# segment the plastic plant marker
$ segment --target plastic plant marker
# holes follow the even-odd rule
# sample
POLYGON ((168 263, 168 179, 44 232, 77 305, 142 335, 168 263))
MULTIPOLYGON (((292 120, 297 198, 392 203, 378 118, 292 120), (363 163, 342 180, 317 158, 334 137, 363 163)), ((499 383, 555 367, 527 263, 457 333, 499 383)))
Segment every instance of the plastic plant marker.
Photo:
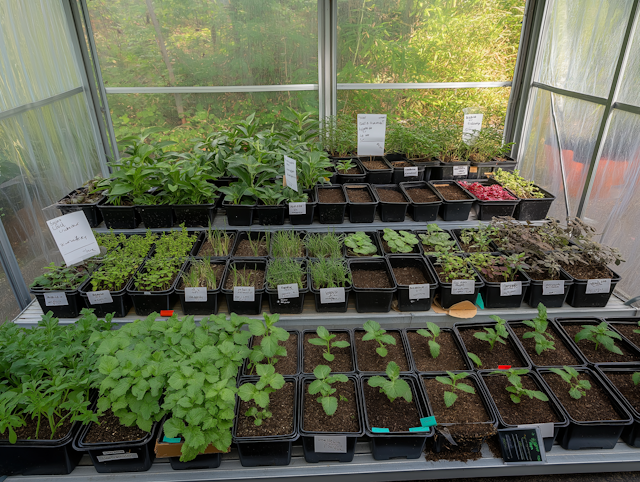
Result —
POLYGON ((498 369, 501 370, 507 370, 511 368, 511 365, 498 365, 498 369))
POLYGON ((173 316, 174 312, 174 310, 161 310, 160 312, 160 316, 165 317, 169 317, 173 316))
POLYGON ((412 432, 426 432, 430 431, 430 427, 426 427, 422 426, 423 427, 413 427, 409 428, 409 431, 412 432))
POLYGON ((429 417, 425 417, 420 419, 421 426, 424 427, 429 427, 437 425, 436 419, 434 415, 429 417))
POLYGON ((484 303, 482 297, 480 293, 479 292, 476 300, 476 304, 480 309, 484 309, 484 303))
POLYGON ((168 443, 179 443, 183 440, 179 437, 175 438, 170 438, 166 436, 163 436, 163 442, 168 443))
POLYGON ((371 430, 374 433, 388 433, 389 431, 389 429, 388 428, 384 428, 372 427, 371 430))

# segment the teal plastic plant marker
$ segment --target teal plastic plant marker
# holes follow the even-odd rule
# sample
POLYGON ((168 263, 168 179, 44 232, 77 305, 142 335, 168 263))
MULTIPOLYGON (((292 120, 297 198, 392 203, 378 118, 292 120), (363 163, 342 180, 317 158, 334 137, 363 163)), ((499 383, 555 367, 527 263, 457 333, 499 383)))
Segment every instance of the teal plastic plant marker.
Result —
POLYGON ((389 429, 388 428, 384 428, 372 427, 371 430, 374 433, 388 433, 389 431, 389 429))
POLYGON ((436 419, 434 415, 429 417, 421 418, 420 420, 422 428, 423 427, 429 427, 437 425, 436 419))
POLYGON ((408 429, 411 432, 428 432, 430 431, 430 427, 412 427, 408 429))
POLYGON ((484 309, 485 308, 484 303, 482 297, 480 293, 479 292, 476 300, 476 304, 480 309, 484 309))
POLYGON ((181 438, 171 438, 164 436, 163 437, 163 442, 166 443, 179 443, 182 441, 181 438))

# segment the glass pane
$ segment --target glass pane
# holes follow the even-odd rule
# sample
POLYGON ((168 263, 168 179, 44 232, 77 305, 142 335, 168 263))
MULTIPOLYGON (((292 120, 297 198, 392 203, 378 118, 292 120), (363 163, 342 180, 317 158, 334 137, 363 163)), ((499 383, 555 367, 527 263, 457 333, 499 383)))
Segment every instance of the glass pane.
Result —
POLYGON ((152 0, 150 10, 145 0, 92 0, 88 4, 105 86, 207 86, 318 83, 317 50, 317 0, 233 0, 208 1, 196 0, 152 0))
POLYGON ((14 319, 21 311, 4 271, 0 264, 0 324, 14 319))
POLYGON ((547 15, 548 21, 542 38, 537 74, 534 80, 563 89, 603 97, 608 97, 625 30, 633 1, 607 0, 556 0, 549 4, 547 15))
POLYGON ((0 3, 0 112, 50 97, 82 85, 74 58, 71 41, 62 2, 50 0, 33 3, 20 0, 5 0, 0 3))
POLYGON ((599 162, 593 186, 585 213, 585 219, 596 228, 599 233, 603 233, 601 239, 603 243, 619 248, 627 261, 614 269, 622 276, 622 280, 617 287, 629 298, 636 296, 640 291, 640 238, 637 233, 638 211, 637 207, 640 203, 640 193, 637 188, 640 178, 640 116, 620 111, 614 110, 608 133, 599 162))
POLYGON ((340 0, 338 4, 338 82, 370 82, 375 83, 508 81, 512 79, 521 31, 525 0, 484 1, 474 0, 429 0, 425 1, 403 0, 340 0))
POLYGON ((628 45, 629 54, 623 72, 620 82, 620 88, 617 100, 624 103, 640 106, 640 29, 636 26, 634 34, 630 39, 628 45))
POLYGON ((549 215, 563 221, 567 216, 575 217, 590 164, 597 133, 604 110, 603 106, 580 100, 554 94, 544 90, 533 88, 529 103, 529 113, 523 132, 523 142, 518 156, 522 176, 531 180, 556 196, 556 200, 552 205, 549 215))

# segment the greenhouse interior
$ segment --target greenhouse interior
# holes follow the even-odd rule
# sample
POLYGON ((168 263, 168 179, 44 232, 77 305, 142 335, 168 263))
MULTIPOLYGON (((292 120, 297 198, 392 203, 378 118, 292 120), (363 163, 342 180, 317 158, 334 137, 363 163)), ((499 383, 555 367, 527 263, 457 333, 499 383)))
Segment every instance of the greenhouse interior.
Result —
POLYGON ((635 222, 640 222, 640 0, 0 0, 0 481, 203 481, 261 479, 382 481, 640 472, 640 239, 635 222))

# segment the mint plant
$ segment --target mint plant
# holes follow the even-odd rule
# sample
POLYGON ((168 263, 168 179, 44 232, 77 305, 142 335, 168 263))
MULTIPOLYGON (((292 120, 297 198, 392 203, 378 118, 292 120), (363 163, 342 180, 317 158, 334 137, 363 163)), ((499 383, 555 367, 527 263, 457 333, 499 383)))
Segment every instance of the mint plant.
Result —
MULTIPOLYGON (((337 382, 348 382, 347 376, 342 374, 337 374, 330 376, 331 368, 325 365, 318 365, 313 372, 316 379, 309 386, 308 391, 310 395, 320 394, 317 400, 322 406, 325 413, 329 416, 334 415, 338 407, 338 398, 332 396, 337 390, 331 386, 337 382)), ((347 401, 346 397, 340 396, 340 401, 347 401)))
POLYGON ((357 232, 347 236, 344 240, 344 244, 349 248, 355 253, 362 256, 372 255, 376 255, 377 251, 376 247, 373 243, 370 237, 364 232, 357 232))
POLYGON ((576 342, 583 340, 589 341, 595 344, 595 350, 597 351, 600 346, 602 346, 609 351, 623 356, 623 354, 619 347, 616 346, 614 339, 621 340, 621 336, 615 332, 608 329, 608 324, 604 321, 596 326, 592 325, 582 325, 583 330, 576 334, 575 339, 576 342))
POLYGON ((268 365, 275 365, 279 359, 274 357, 287 356, 287 352, 285 347, 280 345, 279 342, 289 340, 290 333, 275 325, 279 320, 279 314, 274 314, 270 315, 264 312, 262 320, 258 319, 249 319, 248 324, 250 333, 254 336, 262 336, 260 344, 254 346, 249 356, 249 362, 248 367, 250 374, 257 365, 265 360, 268 365))
POLYGON ((550 368, 549 370, 562 378, 570 386, 569 393, 570 396, 575 399, 579 399, 586 395, 586 390, 592 389, 589 380, 580 380, 578 371, 572 367, 568 366, 564 366, 563 369, 557 368, 550 368))
POLYGON ((522 383, 521 375, 525 375, 529 373, 529 369, 517 369, 511 368, 507 370, 499 370, 489 373, 492 375, 497 374, 506 376, 511 386, 506 387, 506 391, 510 393, 510 397, 513 402, 517 404, 521 402, 521 400, 524 396, 528 396, 531 399, 535 398, 545 402, 549 400, 547 396, 541 391, 525 389, 522 383))
POLYGON ((143 268, 134 276, 133 288, 138 291, 165 291, 171 288, 173 282, 178 275, 182 264, 182 260, 178 258, 162 258, 154 257, 146 261, 143 268))
POLYGON ((506 320, 503 319, 495 315, 491 315, 490 318, 497 322, 492 329, 491 327, 484 328, 484 332, 478 332, 474 333, 474 337, 480 340, 488 342, 490 346, 490 350, 493 350, 495 343, 498 342, 502 344, 506 344, 506 339, 509 335, 506 326, 506 320))
POLYGON ((538 312, 538 316, 532 320, 523 321, 524 324, 534 330, 523 334, 523 339, 533 338, 535 342, 535 349, 537 354, 539 355, 546 350, 555 350, 555 344, 552 340, 555 338, 551 334, 546 332, 548 326, 547 313, 546 307, 540 302, 537 308, 538 312))
POLYGON ((469 376, 469 373, 463 372, 457 374, 447 371, 448 377, 438 376, 435 379, 439 382, 450 387, 451 391, 444 391, 444 401, 447 408, 451 408, 459 396, 455 393, 458 390, 466 393, 475 394, 475 389, 470 385, 459 381, 469 376))
POLYGON ((388 351, 385 345, 395 345, 397 340, 391 335, 387 334, 386 330, 382 329, 378 323, 372 320, 369 320, 364 323, 363 327, 366 332, 363 337, 363 341, 368 341, 375 340, 379 345, 376 349, 377 354, 382 357, 386 357, 388 351))
POLYGON ((350 346, 349 342, 345 341, 338 341, 332 342, 332 340, 338 336, 335 334, 330 334, 328 330, 324 326, 319 326, 316 331, 318 338, 310 338, 309 343, 319 346, 323 346, 327 349, 323 354, 323 358, 329 362, 331 362, 335 359, 335 355, 331 354, 331 348, 346 348, 350 346))
POLYGON ((426 322, 427 329, 421 329, 417 330, 418 334, 428 339, 428 343, 430 351, 432 358, 438 358, 440 351, 440 345, 435 341, 440 334, 440 328, 435 323, 431 322, 426 322))
POLYGON ((400 378, 400 367, 393 361, 386 366, 386 372, 388 379, 381 376, 373 376, 367 382, 369 386, 380 388, 380 392, 385 394, 392 403, 398 398, 403 398, 408 402, 413 401, 411 389, 408 383, 400 378))
POLYGON ((260 378, 255 384, 249 383, 245 383, 238 389, 238 394, 241 399, 246 402, 253 401, 256 405, 245 412, 245 416, 254 418, 254 424, 258 426, 262 425, 264 419, 270 418, 272 414, 268 409, 270 401, 269 398, 270 394, 283 387, 285 383, 284 377, 280 374, 276 373, 273 365, 259 365, 257 367, 257 373, 260 378))
POLYGON ((106 290, 115 292, 124 289, 127 283, 135 273, 143 259, 126 256, 123 253, 116 256, 108 256, 96 271, 92 273, 90 286, 92 291, 99 291, 106 290))
POLYGON ((404 230, 395 231, 386 227, 383 231, 383 239, 386 241, 389 248, 392 253, 409 253, 413 251, 414 247, 419 242, 417 236, 404 230))

